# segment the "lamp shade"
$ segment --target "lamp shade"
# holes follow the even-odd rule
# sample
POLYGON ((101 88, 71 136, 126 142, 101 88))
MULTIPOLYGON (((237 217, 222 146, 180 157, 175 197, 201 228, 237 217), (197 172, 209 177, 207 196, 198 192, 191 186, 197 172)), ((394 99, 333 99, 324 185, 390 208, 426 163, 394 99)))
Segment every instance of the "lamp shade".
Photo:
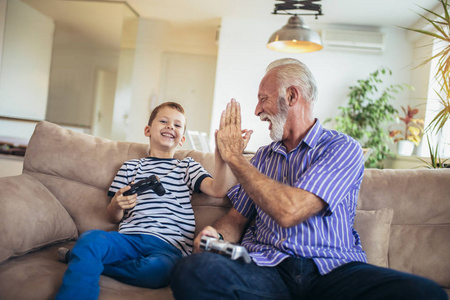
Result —
POLYGON ((317 51, 323 48, 321 40, 318 34, 306 25, 301 17, 295 16, 291 16, 287 25, 284 26, 279 30, 272 34, 267 45, 268 48, 275 51, 291 53, 303 53, 317 51))

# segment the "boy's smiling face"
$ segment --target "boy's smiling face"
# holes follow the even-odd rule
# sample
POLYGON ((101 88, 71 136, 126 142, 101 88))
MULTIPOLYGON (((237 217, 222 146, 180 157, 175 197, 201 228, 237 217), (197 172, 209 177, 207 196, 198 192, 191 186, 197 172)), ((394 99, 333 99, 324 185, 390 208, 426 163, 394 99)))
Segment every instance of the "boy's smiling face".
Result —
POLYGON ((174 151, 177 146, 181 146, 185 140, 184 134, 186 121, 185 116, 181 112, 171 107, 167 106, 160 109, 157 114, 151 125, 145 127, 145 136, 150 137, 150 148, 151 150, 174 151))

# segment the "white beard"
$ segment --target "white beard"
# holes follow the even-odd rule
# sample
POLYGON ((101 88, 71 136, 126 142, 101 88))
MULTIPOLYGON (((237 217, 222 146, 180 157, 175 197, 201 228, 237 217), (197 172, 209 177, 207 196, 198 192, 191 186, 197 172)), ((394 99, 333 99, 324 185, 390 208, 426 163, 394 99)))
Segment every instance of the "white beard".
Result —
POLYGON ((277 107, 279 112, 274 116, 271 116, 265 113, 260 114, 260 118, 261 120, 268 119, 272 125, 272 127, 270 131, 270 136, 273 141, 281 141, 283 137, 284 130, 284 126, 285 126, 288 114, 289 107, 285 102, 285 98, 283 97, 279 97, 277 103, 277 107))

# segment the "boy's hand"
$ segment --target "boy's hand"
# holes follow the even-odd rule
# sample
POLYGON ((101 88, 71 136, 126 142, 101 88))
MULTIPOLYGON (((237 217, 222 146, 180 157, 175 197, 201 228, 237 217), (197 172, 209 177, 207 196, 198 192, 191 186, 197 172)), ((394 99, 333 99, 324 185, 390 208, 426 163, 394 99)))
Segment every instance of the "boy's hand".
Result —
POLYGON ((253 132, 253 130, 243 129, 242 132, 244 144, 243 151, 245 150, 247 146, 251 136, 253 132))
POLYGON ((137 194, 130 195, 128 196, 124 196, 123 193, 131 188, 130 186, 126 186, 117 191, 107 208, 107 212, 109 219, 113 223, 119 223, 122 219, 124 215, 125 210, 133 208, 137 203, 137 194))
POLYGON ((137 203, 137 194, 129 195, 130 196, 125 196, 122 194, 131 188, 130 186, 126 186, 117 191, 115 195, 111 200, 111 204, 113 208, 125 210, 133 208, 137 203))

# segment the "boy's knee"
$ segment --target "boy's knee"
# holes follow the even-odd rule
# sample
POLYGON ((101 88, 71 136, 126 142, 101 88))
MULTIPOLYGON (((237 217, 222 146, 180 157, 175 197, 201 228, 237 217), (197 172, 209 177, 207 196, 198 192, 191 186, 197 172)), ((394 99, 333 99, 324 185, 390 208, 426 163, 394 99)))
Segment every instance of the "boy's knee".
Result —
POLYGON ((145 257, 135 260, 127 266, 134 275, 137 281, 133 284, 143 287, 150 288, 154 289, 163 287, 168 285, 170 281, 171 275, 172 270, 177 260, 172 257, 168 257, 164 255, 150 255, 152 256, 145 257))
POLYGON ((102 230, 88 230, 80 235, 78 239, 78 241, 89 240, 93 239, 96 240, 96 239, 104 237, 106 234, 106 232, 102 230))
POLYGON ((101 241, 106 239, 107 232, 100 230, 90 230, 81 234, 78 239, 73 250, 77 250, 76 249, 81 247, 85 248, 86 247, 99 246, 103 243, 101 241))

